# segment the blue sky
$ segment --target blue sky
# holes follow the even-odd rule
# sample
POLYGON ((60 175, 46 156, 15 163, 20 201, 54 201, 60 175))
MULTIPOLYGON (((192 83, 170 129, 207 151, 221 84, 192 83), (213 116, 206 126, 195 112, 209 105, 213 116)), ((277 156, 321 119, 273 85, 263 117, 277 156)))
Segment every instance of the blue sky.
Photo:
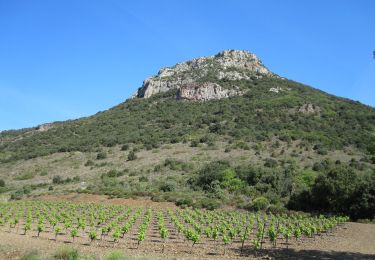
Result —
POLYGON ((58 1, 0 0, 0 130, 28 127, 43 123, 87 116, 109 108, 125 100, 142 84, 143 79, 157 73, 159 68, 196 57, 212 55, 224 49, 243 49, 256 53, 267 67, 279 75, 310 85, 336 95, 350 98, 375 107, 375 61, 372 57, 372 52, 375 48, 375 1, 370 0, 346 1, 245 1, 234 0, 228 1, 203 1, 199 0, 171 1, 70 0, 58 1))

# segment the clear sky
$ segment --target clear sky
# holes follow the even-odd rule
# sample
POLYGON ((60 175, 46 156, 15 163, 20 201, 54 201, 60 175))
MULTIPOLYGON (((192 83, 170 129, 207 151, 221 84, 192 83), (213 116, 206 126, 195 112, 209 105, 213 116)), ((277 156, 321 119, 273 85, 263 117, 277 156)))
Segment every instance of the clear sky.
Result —
POLYGON ((93 114, 111 107, 125 100, 142 84, 143 79, 157 73, 159 68, 196 57, 212 55, 224 49, 243 49, 256 53, 267 67, 277 74, 315 87, 336 95, 350 98, 375 107, 375 60, 372 53, 375 48, 375 0, 331 1, 321 0, 299 1, 205 0, 158 1, 86 0, 31 0, 0 0, 0 130, 28 127, 48 122, 72 119, 93 114))

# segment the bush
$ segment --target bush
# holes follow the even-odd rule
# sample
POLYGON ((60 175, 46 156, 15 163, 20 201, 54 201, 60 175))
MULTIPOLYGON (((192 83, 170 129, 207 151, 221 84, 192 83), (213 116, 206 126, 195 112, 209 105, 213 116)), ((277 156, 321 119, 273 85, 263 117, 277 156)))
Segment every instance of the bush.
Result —
POLYGON ((0 179, 0 187, 5 187, 5 181, 2 179, 0 179))
POLYGON ((123 146, 122 144, 121 151, 127 151, 129 149, 129 145, 128 144, 124 144, 123 146))
POLYGON ((267 212, 274 214, 283 214, 287 212, 287 209, 281 205, 279 204, 276 205, 272 204, 267 208, 267 212))
POLYGON ((83 165, 87 167, 89 166, 93 166, 94 164, 95 163, 91 160, 89 160, 83 165))
POLYGON ((148 182, 149 181, 148 177, 144 176, 140 176, 142 177, 139 177, 139 182, 148 182))
POLYGON ((54 253, 53 259, 60 260, 78 260, 79 258, 79 253, 76 249, 69 247, 65 246, 60 248, 54 253))
POLYGON ((37 260, 41 259, 39 255, 38 256, 38 251, 36 250, 34 250, 30 252, 21 257, 20 260, 37 260))
POLYGON ((26 180, 33 179, 35 176, 35 174, 31 172, 27 172, 22 174, 21 175, 14 178, 16 180, 26 180))
POLYGON ((212 190, 213 188, 213 183, 217 183, 220 184, 220 182, 224 181, 225 170, 230 169, 230 165, 228 162, 224 161, 216 161, 205 165, 198 173, 196 177, 189 180, 190 184, 193 186, 197 186, 201 187, 205 190, 212 190))
POLYGON ((175 204, 178 206, 182 207, 191 206, 193 205, 193 199, 191 198, 179 198, 181 199, 177 199, 175 204))
POLYGON ((269 202, 268 199, 262 196, 260 196, 253 200, 251 208, 256 211, 262 210, 266 210, 269 206, 269 202))
POLYGON ((165 183, 160 186, 160 190, 164 192, 170 192, 175 190, 176 188, 176 183, 168 182, 169 183, 165 183))
POLYGON ((101 179, 102 178, 106 177, 113 178, 119 177, 124 175, 124 172, 117 171, 113 169, 109 171, 105 174, 104 173, 101 175, 101 179))
POLYGON ((200 208, 205 208, 209 210, 214 210, 220 208, 221 204, 222 203, 218 200, 210 198, 204 198, 194 204, 195 207, 200 208))
POLYGON ((276 160, 271 158, 267 158, 265 161, 264 166, 267 167, 272 168, 276 167, 278 163, 277 162, 276 160))
POLYGON ((52 183, 55 184, 60 184, 64 182, 61 176, 59 175, 57 175, 53 177, 52 183))
POLYGON ((119 251, 115 251, 111 252, 107 255, 106 255, 104 259, 107 260, 124 260, 126 259, 123 253, 119 251))
POLYGON ((136 160, 137 159, 137 155, 135 154, 134 150, 133 150, 129 152, 128 156, 128 160, 131 161, 136 160))
POLYGON ((348 215, 353 219, 371 219, 375 217, 375 174, 372 173, 360 175, 351 168, 339 165, 338 165, 326 174, 322 174, 317 177, 311 189, 309 190, 304 190, 297 194, 293 194, 288 204, 289 209, 310 211, 313 210, 318 210, 326 212, 331 212, 337 214, 343 214, 348 215))
POLYGON ((13 200, 21 200, 24 194, 24 193, 23 189, 19 189, 21 190, 18 190, 12 193, 10 199, 13 200))
POLYGON ((104 152, 99 152, 97 155, 96 159, 99 160, 106 159, 107 158, 107 154, 104 152))
POLYGON ((46 171, 41 171, 40 174, 40 176, 44 176, 48 175, 48 172, 46 171))
POLYGON ((190 144, 190 147, 198 147, 199 142, 196 140, 192 140, 190 144))

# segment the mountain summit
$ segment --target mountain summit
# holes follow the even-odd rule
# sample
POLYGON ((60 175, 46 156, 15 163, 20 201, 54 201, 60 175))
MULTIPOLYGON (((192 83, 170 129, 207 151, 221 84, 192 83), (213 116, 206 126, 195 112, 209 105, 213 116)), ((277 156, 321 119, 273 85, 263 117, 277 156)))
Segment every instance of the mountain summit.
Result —
POLYGON ((178 89, 178 99, 202 100, 217 99, 230 96, 238 95, 243 93, 238 86, 235 85, 236 81, 245 80, 253 80, 261 78, 264 76, 276 76, 267 69, 256 55, 247 51, 237 50, 225 50, 213 56, 203 57, 198 58, 177 64, 171 67, 162 68, 157 75, 146 79, 143 84, 133 96, 140 98, 148 98, 156 94, 164 92, 174 89, 178 89), (228 81, 235 84, 229 88, 224 86, 217 81, 228 81))

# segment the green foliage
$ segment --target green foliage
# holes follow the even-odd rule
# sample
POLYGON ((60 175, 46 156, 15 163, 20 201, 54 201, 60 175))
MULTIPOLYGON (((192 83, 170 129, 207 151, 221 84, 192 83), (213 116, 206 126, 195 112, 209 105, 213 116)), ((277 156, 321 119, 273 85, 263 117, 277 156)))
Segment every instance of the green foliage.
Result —
MULTIPOLYGON (((16 131, 4 131, 0 133, 0 160, 5 161, 33 158, 58 152, 81 151, 96 151, 101 146, 110 146, 125 144, 142 144, 148 149, 163 143, 170 143, 190 141, 192 146, 197 146, 201 138, 208 136, 214 140, 220 139, 224 136, 237 143, 242 143, 241 148, 248 149, 245 142, 267 140, 274 136, 283 140, 303 140, 321 147, 315 151, 322 153, 333 148, 341 149, 346 146, 352 145, 370 153, 374 151, 375 110, 356 102, 331 96, 319 91, 289 80, 265 77, 251 81, 216 81, 224 87, 230 87, 234 84, 244 89, 251 89, 251 91, 240 97, 202 102, 182 102, 174 98, 175 91, 155 95, 148 99, 131 99, 111 109, 93 116, 72 121, 54 123, 49 131, 28 133, 34 129, 24 129, 16 131), (311 103, 321 108, 322 112, 315 114, 305 114, 297 112, 299 107, 307 103, 311 103), (291 90, 278 93, 271 93, 269 89, 275 86, 291 90)), ((107 154, 100 152, 97 159, 104 159, 107 154)))
POLYGON ((89 160, 83 165, 87 167, 95 165, 95 163, 91 160, 89 160))
POLYGON ((137 156, 134 150, 133 150, 129 152, 128 156, 128 160, 131 161, 138 159, 137 158, 137 156))
POLYGON ((17 180, 29 180, 34 178, 35 177, 35 173, 31 172, 27 172, 25 173, 24 173, 20 175, 15 177, 14 179, 17 180))
POLYGON ((96 159, 99 160, 106 159, 107 157, 107 153, 105 152, 99 152, 97 155, 96 159))
POLYGON ((24 194, 24 190, 23 189, 19 189, 19 190, 14 191, 16 192, 11 193, 10 199, 13 200, 18 200, 22 199, 24 194))
POLYGON ((130 146, 128 144, 124 144, 123 146, 122 144, 121 151, 127 151, 128 150, 130 146))
POLYGON ((310 190, 304 190, 292 196, 288 206, 292 209, 307 210, 322 210, 328 212, 346 214, 350 216, 354 219, 364 218, 371 219, 375 218, 375 172, 363 174, 356 173, 351 167, 338 165, 327 172, 318 176, 310 190))
POLYGON ((55 260, 78 260, 79 258, 79 254, 78 250, 71 247, 65 246, 60 248, 54 253, 53 258, 55 260))
POLYGON ((313 186, 318 175, 318 173, 314 171, 309 170, 305 170, 303 171, 294 177, 294 182, 296 183, 297 187, 299 187, 303 189, 307 189, 312 187, 313 186))
POLYGON ((127 259, 124 254, 120 251, 115 251, 111 252, 107 255, 106 255, 104 259, 107 260, 123 260, 127 259))
POLYGON ((255 198, 252 202, 252 209, 253 209, 257 211, 262 210, 266 210, 268 207, 270 203, 269 202, 267 198, 260 196, 262 197, 259 197, 255 198))
POLYGON ((52 182, 54 184, 59 184, 63 183, 62 177, 59 175, 57 175, 53 177, 52 182))
POLYGON ((204 190, 209 191, 215 189, 215 186, 225 182, 228 182, 230 178, 234 178, 233 173, 228 162, 224 161, 216 161, 206 165, 198 172, 196 176, 195 176, 189 180, 190 184, 194 187, 196 186, 200 187, 204 190))
POLYGON ((39 260, 42 258, 39 255, 38 251, 36 250, 34 250, 26 254, 21 257, 20 256, 20 260, 39 260))

